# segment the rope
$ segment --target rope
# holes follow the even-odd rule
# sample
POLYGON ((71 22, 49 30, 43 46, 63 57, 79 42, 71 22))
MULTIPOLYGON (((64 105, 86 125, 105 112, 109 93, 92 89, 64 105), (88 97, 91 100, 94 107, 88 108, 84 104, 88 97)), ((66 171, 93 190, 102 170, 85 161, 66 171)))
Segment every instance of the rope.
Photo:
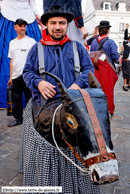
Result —
POLYGON ((53 140, 57 148, 62 155, 67 159, 75 166, 82 172, 86 174, 87 174, 91 173, 85 168, 84 169, 80 167, 68 157, 62 152, 57 143, 55 139, 54 132, 54 126, 55 116, 57 111, 62 105, 61 103, 56 109, 53 115, 52 124, 52 134, 53 140))

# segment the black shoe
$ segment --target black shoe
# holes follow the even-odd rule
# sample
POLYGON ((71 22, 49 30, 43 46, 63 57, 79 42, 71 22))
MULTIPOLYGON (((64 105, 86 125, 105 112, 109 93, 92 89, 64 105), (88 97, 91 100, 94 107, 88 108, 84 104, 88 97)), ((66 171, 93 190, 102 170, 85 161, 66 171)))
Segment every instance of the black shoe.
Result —
POLYGON ((130 86, 128 84, 127 88, 130 89, 130 86))
POLYGON ((8 127, 13 127, 17 125, 22 124, 22 121, 21 121, 17 119, 14 120, 14 121, 8 124, 8 127))
POLYGON ((128 91, 128 88, 125 86, 123 86, 123 90, 126 91, 128 91))

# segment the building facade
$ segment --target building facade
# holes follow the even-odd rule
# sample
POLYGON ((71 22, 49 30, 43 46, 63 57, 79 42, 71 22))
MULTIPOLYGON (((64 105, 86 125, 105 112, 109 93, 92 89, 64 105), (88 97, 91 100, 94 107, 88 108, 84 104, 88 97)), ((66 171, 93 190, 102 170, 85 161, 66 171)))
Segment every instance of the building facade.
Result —
MULTIPOLYGON (((116 0, 109 0, 105 1, 101 0, 86 0, 86 7, 84 16, 84 20, 85 26, 91 34, 95 26, 99 25, 99 22, 102 20, 107 20, 109 21, 111 25, 109 38, 113 39, 116 43, 118 47, 118 51, 120 51, 123 45, 124 31, 126 27, 126 23, 129 23, 130 25, 130 1, 126 0, 120 0, 122 1, 116 0)), ((130 27, 129 30, 128 28, 130 35, 130 27)))

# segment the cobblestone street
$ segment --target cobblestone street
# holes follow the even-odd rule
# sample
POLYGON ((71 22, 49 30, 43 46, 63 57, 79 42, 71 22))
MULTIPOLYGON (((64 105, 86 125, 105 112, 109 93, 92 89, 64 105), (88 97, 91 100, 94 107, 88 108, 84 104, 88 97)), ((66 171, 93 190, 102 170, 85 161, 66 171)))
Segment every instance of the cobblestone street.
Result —
MULTIPOLYGON (((115 151, 119 165, 119 168, 120 178, 117 182, 102 186, 102 193, 105 194, 130 194, 130 89, 127 93, 122 90, 123 83, 123 79, 121 75, 120 76, 115 88, 115 107, 116 105, 115 113, 111 121, 112 140, 114 145, 115 151)), ((20 144, 22 125, 19 125, 15 127, 10 128, 7 126, 9 122, 13 121, 13 117, 10 117, 6 116, 6 110, 0 110, 0 186, 22 186, 22 174, 18 172, 18 168, 19 154, 20 144)))
POLYGON ((111 121, 112 140, 113 142, 115 151, 119 166, 120 179, 117 182, 106 185, 102 187, 103 194, 130 194, 130 89, 128 92, 124 92, 122 89, 123 83, 123 79, 121 75, 120 76, 115 88, 115 107, 116 105, 115 113, 111 121))

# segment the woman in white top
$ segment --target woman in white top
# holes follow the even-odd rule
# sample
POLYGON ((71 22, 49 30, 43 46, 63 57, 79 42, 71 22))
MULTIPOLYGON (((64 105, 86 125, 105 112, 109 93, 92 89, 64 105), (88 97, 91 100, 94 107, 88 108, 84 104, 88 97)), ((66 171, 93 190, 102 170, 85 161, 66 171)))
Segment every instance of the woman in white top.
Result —
POLYGON ((2 0, 1 6, 0 21, 0 45, 1 43, 0 50, 0 98, 0 108, 6 108, 6 91, 7 83, 10 75, 10 59, 6 56, 8 56, 9 42, 17 36, 16 32, 14 29, 14 23, 16 19, 21 18, 28 22, 27 29, 27 35, 33 38, 38 42, 41 38, 41 34, 40 30, 38 26, 38 23, 43 27, 40 20, 40 17, 37 10, 35 0, 2 0))

